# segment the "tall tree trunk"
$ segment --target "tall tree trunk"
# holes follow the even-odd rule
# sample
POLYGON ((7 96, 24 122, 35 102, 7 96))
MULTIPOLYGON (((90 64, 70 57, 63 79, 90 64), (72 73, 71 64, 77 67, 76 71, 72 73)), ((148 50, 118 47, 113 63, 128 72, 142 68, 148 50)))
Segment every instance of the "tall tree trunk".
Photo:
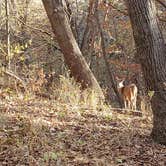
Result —
POLYGON ((95 5, 96 11, 95 16, 99 32, 99 33, 101 37, 101 42, 102 52, 106 67, 107 71, 109 75, 109 88, 110 92, 112 87, 113 88, 113 92, 114 91, 117 98, 118 102, 122 109, 123 104, 119 93, 117 87, 116 80, 115 82, 115 77, 113 71, 111 71, 109 62, 108 61, 106 55, 107 54, 106 51, 105 47, 106 45, 104 38, 104 33, 103 28, 100 22, 99 14, 99 10, 98 7, 99 1, 97 0, 95 0, 95 5))
POLYGON ((11 67, 11 58, 10 43, 10 28, 9 17, 10 17, 9 13, 10 15, 9 10, 9 1, 7 0, 5 0, 5 4, 6 16, 6 35, 7 33, 6 38, 7 51, 8 67, 10 71, 11 67))
POLYGON ((2 1, 0 1, 0 17, 1 19, 2 7, 2 1))
POLYGON ((144 76, 146 85, 149 91, 155 91, 151 101, 154 118, 153 116, 153 125, 152 136, 154 140, 158 142, 166 145, 166 49, 164 45, 164 40, 161 31, 160 31, 156 14, 155 2, 152 0, 126 0, 133 30, 134 37, 137 50, 137 56, 139 59, 142 66, 144 76))
POLYGON ((70 26, 73 34, 76 40, 78 39, 77 26, 75 18, 77 16, 74 17, 72 16, 73 12, 71 8, 71 2, 68 1, 70 0, 65 0, 67 8, 67 14, 70 21, 70 26))
POLYGON ((66 5, 64 0, 42 0, 47 14, 53 29, 54 33, 55 34, 60 47, 61 47, 64 57, 65 61, 69 68, 73 77, 79 82, 81 83, 83 89, 84 88, 90 87, 94 89, 100 94, 102 98, 104 97, 101 89, 98 83, 93 74, 89 68, 84 58, 72 33, 72 31, 69 24, 69 20, 66 13, 66 5))
POLYGON ((97 10, 95 7, 95 0, 89 0, 88 14, 87 17, 86 26, 83 36, 81 46, 81 52, 82 52, 84 56, 89 53, 90 49, 90 42, 94 40, 95 39, 91 39, 95 37, 93 34, 94 34, 96 30, 95 29, 95 23, 96 25, 95 18, 95 14, 97 10))
POLYGON ((24 2, 23 9, 23 14, 21 18, 22 23, 21 26, 21 30, 24 35, 26 27, 28 15, 28 11, 31 0, 27 0, 24 2))

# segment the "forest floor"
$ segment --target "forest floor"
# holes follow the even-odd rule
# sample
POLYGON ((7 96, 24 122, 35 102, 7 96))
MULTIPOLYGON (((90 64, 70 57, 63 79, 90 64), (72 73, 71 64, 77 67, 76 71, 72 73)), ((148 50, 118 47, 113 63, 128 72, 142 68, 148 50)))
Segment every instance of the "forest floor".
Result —
POLYGON ((76 106, 70 106, 55 100, 35 99, 29 100, 13 99, 11 100, 1 101, 0 110, 0 166, 22 166, 26 165, 33 166, 166 166, 166 148, 165 146, 154 143, 150 136, 152 125, 152 116, 149 114, 140 116, 134 115, 129 112, 120 112, 110 109, 104 110, 100 109, 98 110, 76 106))

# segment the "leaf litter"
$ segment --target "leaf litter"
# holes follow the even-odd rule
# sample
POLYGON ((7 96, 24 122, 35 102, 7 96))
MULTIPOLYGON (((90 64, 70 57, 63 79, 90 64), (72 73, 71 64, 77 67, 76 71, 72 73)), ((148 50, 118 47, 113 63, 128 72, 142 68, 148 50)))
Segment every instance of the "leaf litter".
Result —
POLYGON ((5 166, 53 166, 132 166, 162 166, 166 165, 166 147, 156 143, 151 139, 150 134, 152 127, 152 120, 151 115, 138 116, 128 113, 122 113, 108 107, 107 110, 96 110, 85 108, 81 106, 70 106, 57 100, 42 100, 44 99, 27 100, 27 101, 15 99, 10 102, 5 102, 1 104, 0 113, 0 165, 5 166))

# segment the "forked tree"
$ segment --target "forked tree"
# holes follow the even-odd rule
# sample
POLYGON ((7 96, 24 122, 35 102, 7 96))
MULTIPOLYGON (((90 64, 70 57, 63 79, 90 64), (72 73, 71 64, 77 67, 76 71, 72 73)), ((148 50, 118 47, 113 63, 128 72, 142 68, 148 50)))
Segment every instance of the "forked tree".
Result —
POLYGON ((102 91, 96 79, 90 69, 83 56, 73 35, 70 25, 68 17, 66 4, 65 0, 42 0, 48 17, 50 21, 53 31, 56 37, 58 43, 63 53, 66 65, 69 67, 71 74, 77 81, 81 83, 82 87, 83 88, 90 87, 94 89, 99 93, 102 98, 104 98, 102 91))
POLYGON ((151 100, 151 102, 153 113, 153 123, 152 136, 154 140, 158 142, 166 145, 166 49, 164 44, 164 40, 163 36, 159 27, 158 20, 156 15, 155 0, 126 0, 127 5, 129 14, 131 21, 135 43, 137 51, 137 56, 142 66, 143 73, 147 89, 150 91, 154 91, 154 94, 151 100))

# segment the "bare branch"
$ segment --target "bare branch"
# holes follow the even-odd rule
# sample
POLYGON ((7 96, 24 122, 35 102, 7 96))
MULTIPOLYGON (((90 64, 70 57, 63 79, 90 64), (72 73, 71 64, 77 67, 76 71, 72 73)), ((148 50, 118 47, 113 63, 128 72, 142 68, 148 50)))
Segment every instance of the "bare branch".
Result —
POLYGON ((15 74, 12 72, 8 70, 2 70, 4 73, 12 77, 20 82, 23 86, 25 90, 26 91, 27 91, 26 84, 24 81, 15 74))
MULTIPOLYGON (((128 16, 127 10, 122 10, 120 9, 116 6, 111 3, 109 3, 109 6, 116 10, 120 13, 126 16, 128 16)), ((156 0, 157 2, 161 4, 164 8, 166 8, 166 4, 160 0, 156 0)), ((159 21, 166 22, 166 20, 158 16, 159 21)))
POLYGON ((166 8, 166 2, 164 2, 161 0, 156 0, 157 2, 165 8, 166 8))

